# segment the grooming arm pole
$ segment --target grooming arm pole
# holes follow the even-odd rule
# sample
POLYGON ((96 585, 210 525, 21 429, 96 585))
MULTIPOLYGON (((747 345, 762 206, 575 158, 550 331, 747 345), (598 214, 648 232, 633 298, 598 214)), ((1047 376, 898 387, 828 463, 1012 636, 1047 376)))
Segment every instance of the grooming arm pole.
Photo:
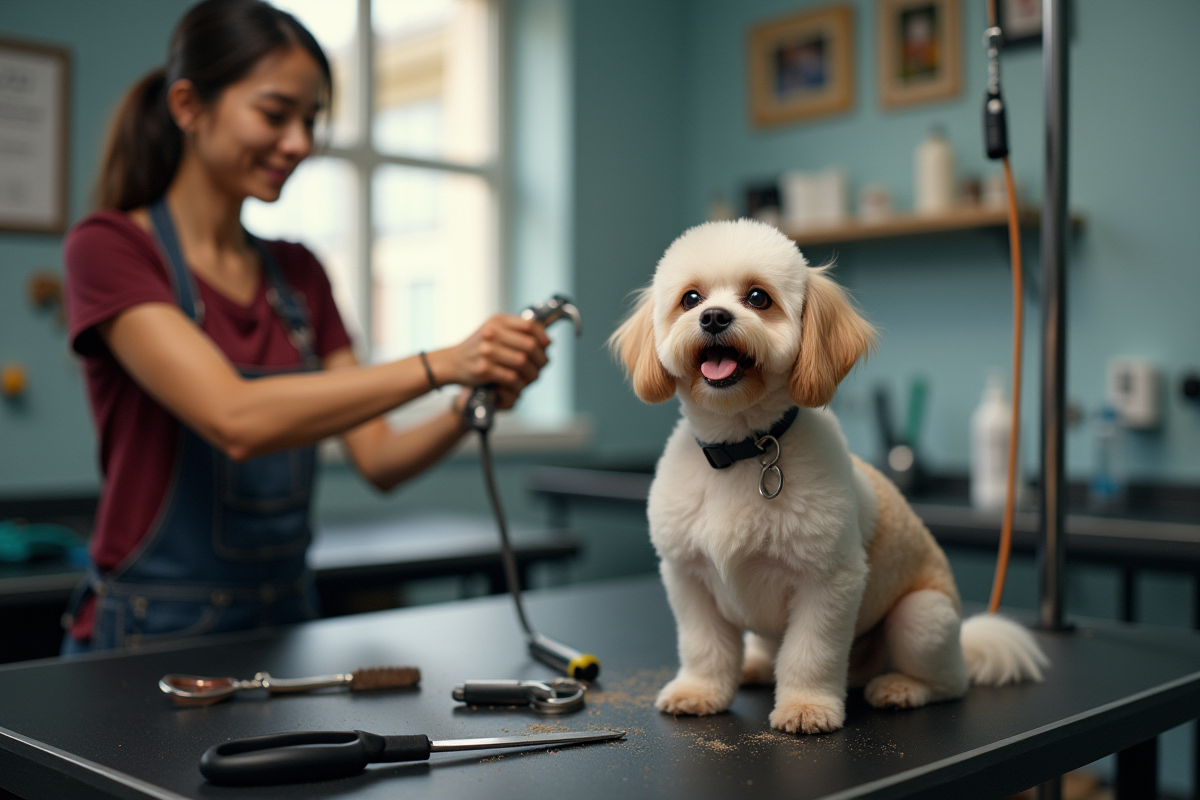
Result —
POLYGON ((1045 185, 1042 218, 1043 320, 1041 402, 1041 488, 1040 533, 1037 550, 1039 576, 1039 624, 1047 630, 1064 629, 1065 502, 1064 459, 1067 246, 1068 226, 1068 158, 1069 60, 1065 0, 1043 0, 1043 58, 1045 105, 1045 185))
MULTIPOLYGON (((1043 59, 1045 118, 1045 183, 1042 216, 1042 350, 1041 411, 1041 496, 1037 556, 1039 576, 1039 623, 1044 630, 1065 630, 1064 615, 1065 508, 1064 463, 1066 291, 1068 64, 1066 25, 1066 0, 1043 0, 1043 59)), ((1038 786, 1037 800, 1062 800, 1062 778, 1056 777, 1038 786)))

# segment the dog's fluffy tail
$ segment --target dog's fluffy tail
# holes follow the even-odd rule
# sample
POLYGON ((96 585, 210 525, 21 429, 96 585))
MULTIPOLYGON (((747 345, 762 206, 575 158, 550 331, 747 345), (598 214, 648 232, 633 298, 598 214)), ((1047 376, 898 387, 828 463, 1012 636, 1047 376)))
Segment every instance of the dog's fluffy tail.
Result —
POLYGON ((972 684, 998 686, 1028 681, 1041 682, 1043 678, 1042 669, 1049 665, 1049 660, 1029 631, 1017 623, 999 615, 984 613, 968 618, 962 623, 961 640, 969 677, 972 684))

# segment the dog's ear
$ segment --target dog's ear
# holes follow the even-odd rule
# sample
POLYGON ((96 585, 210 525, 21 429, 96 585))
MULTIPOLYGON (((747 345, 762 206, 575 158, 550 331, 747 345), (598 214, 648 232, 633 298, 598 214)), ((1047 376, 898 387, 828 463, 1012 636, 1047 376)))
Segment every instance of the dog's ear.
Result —
POLYGON ((672 397, 676 389, 675 381, 659 360, 655 347, 653 321, 653 304, 651 291, 648 287, 641 292, 632 312, 610 337, 608 341, 609 348, 623 364, 637 396, 646 403, 661 403, 672 397))
POLYGON ((800 349, 789 384, 789 395, 794 402, 804 407, 818 407, 826 405, 832 400, 838 385, 858 360, 874 348, 876 333, 874 327, 859 314, 842 288, 824 273, 824 269, 810 269, 806 284, 802 313, 800 349))

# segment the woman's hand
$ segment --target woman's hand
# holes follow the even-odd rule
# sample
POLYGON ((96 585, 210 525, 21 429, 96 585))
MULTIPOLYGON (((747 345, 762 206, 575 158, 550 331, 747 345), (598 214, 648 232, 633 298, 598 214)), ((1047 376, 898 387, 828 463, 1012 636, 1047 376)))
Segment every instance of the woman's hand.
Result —
POLYGON ((523 388, 534 381, 547 361, 545 350, 550 341, 541 324, 512 315, 498 314, 488 319, 481 327, 459 345, 428 354, 436 381, 440 384, 453 383, 471 387, 486 384, 498 384, 498 405, 502 408, 510 407, 523 388))
MULTIPOLYGON (((495 391, 496 400, 495 405, 498 410, 507 410, 513 408, 520 395, 520 391, 502 386, 496 386, 495 391)), ((463 387, 459 394, 452 403, 451 407, 453 412, 461 417, 468 402, 474 390, 470 387, 463 387)))

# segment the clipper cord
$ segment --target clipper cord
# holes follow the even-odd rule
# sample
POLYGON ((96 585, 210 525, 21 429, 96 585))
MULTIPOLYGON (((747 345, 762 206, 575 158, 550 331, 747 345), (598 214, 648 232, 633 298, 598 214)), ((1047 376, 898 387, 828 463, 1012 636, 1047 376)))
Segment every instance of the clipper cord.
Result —
POLYGON ((1011 427, 1008 448, 1006 497, 997 560, 988 611, 993 614, 998 612, 1002 598, 1011 550, 1017 488, 1016 479, 1020 425, 1020 408, 1023 344, 1023 287, 1019 219, 1013 178, 1009 158, 1005 155, 1003 163, 1008 199, 1008 221, 1013 289, 1013 368, 1011 402, 1011 427))
POLYGON ((507 585, 511 594, 530 654, 538 660, 576 680, 587 682, 595 680, 600 670, 599 660, 593 655, 585 653, 536 632, 530 624, 523 606, 517 563, 512 548, 505 516, 494 477, 488 428, 479 428, 481 464, 487 490, 500 535, 502 559, 507 585))
MULTIPOLYGON (((1016 479, 1020 429, 1020 406, 1023 348, 1023 279, 1019 214, 1014 180, 1007 148, 1007 132, 1002 160, 1007 196, 1007 209, 1010 255, 1013 289, 1013 353, 1011 405, 1011 425, 1008 448, 1006 497, 997 559, 988 613, 996 614, 1001 604, 1011 550, 1017 486, 1016 479)), ((997 26, 996 0, 987 0, 987 12, 989 29, 997 26)), ((999 98, 998 52, 995 56, 995 96, 999 98)), ((1002 117, 999 124, 1005 124, 1002 117)))
POLYGON ((513 598, 519 621, 528 641, 532 641, 537 635, 529 623, 524 610, 520 589, 519 574, 509 535, 505 516, 494 477, 489 441, 489 431, 479 429, 480 454, 485 483, 501 539, 502 562, 507 585, 513 598))

